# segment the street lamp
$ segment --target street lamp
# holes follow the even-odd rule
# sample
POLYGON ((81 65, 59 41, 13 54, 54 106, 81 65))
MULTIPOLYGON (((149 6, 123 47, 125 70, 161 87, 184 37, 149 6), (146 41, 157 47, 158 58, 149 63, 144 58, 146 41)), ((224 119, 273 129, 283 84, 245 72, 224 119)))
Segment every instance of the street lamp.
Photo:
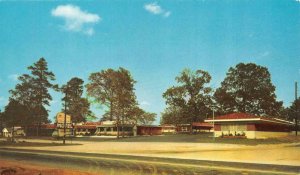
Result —
POLYGON ((215 120, 214 122, 215 118, 215 111, 216 105, 214 104, 212 104, 211 109, 212 109, 213 121, 213 130, 214 128, 213 137, 213 141, 215 141, 215 120))

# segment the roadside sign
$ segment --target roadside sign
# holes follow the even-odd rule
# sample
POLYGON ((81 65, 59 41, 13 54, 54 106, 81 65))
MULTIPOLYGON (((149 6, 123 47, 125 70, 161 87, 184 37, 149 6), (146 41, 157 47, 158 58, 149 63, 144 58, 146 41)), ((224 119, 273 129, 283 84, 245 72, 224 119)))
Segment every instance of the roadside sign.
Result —
MULTIPOLYGON (((58 123, 64 123, 65 119, 65 114, 63 113, 58 113, 56 117, 57 124, 58 123)), ((66 115, 66 124, 71 123, 71 116, 70 115, 66 115)))

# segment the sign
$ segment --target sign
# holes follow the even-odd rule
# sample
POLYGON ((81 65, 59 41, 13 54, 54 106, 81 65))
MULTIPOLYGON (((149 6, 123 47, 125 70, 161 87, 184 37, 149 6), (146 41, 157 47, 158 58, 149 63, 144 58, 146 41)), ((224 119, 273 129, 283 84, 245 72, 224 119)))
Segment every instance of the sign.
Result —
MULTIPOLYGON (((56 117, 56 122, 58 123, 62 123, 63 124, 65 120, 65 113, 58 113, 56 117)), ((66 115, 66 124, 72 123, 71 122, 71 116, 70 115, 66 115)))
MULTIPOLYGON (((57 126, 55 127, 60 128, 64 128, 64 123, 57 123, 57 126)), ((73 128, 73 127, 71 123, 66 123, 65 127, 66 125, 66 128, 73 128)))
POLYGON ((113 125, 117 123, 114 121, 103 121, 103 125, 113 125))

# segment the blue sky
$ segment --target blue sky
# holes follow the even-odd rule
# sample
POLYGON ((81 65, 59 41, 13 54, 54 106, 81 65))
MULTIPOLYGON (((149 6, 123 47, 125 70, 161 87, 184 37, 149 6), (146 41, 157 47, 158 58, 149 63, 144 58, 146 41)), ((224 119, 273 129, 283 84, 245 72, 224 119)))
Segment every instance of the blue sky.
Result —
MULTIPOLYGON (((294 98, 294 81, 300 82, 300 2, 296 0, 196 0, 192 1, 172 0, 156 1, 106 0, 92 1, 10 1, 0 0, 0 107, 2 111, 9 97, 8 90, 13 89, 17 82, 15 77, 27 72, 26 67, 33 64, 42 56, 48 61, 49 69, 55 73, 58 84, 63 84, 73 77, 79 77, 84 79, 86 84, 89 74, 103 69, 123 67, 129 70, 137 82, 135 87, 138 100, 143 109, 160 114, 166 106, 162 94, 167 88, 175 84, 174 78, 185 68, 207 70, 212 76, 211 87, 217 88, 224 78, 229 67, 242 62, 251 62, 268 67, 272 77, 272 81, 275 86, 278 99, 283 101, 285 106, 290 105, 294 98)), ((51 119, 61 108, 60 94, 52 92, 53 100, 49 108, 51 119)), ((93 106, 93 112, 99 117, 104 110, 93 106)))

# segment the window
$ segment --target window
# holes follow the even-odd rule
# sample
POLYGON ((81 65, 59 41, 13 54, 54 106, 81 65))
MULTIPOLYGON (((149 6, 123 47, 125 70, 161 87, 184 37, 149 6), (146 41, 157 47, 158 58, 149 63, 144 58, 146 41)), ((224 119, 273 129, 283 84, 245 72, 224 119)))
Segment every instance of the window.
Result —
POLYGON ((228 124, 226 125, 221 125, 221 131, 246 131, 246 127, 248 127, 244 124, 242 125, 232 124, 228 124))

